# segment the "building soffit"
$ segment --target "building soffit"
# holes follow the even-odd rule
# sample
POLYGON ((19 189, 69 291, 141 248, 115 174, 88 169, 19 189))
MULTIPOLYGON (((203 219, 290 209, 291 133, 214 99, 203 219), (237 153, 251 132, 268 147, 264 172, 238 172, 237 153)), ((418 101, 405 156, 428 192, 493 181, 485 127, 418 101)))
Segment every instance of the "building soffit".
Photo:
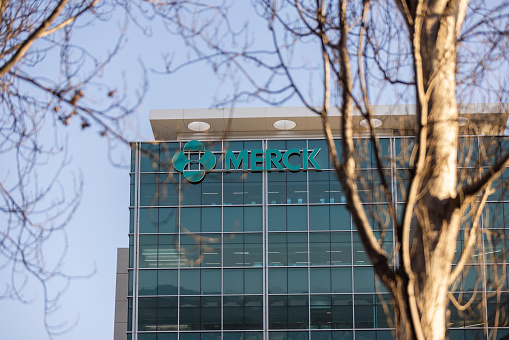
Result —
MULTIPOLYGON (((156 109, 150 111, 150 120, 155 140, 161 141, 168 140, 182 140, 193 139, 206 140, 227 138, 240 139, 269 138, 302 138, 323 136, 323 129, 320 116, 305 107, 257 107, 251 108, 174 109, 156 109), (274 123, 279 120, 290 120, 296 123, 295 127, 289 130, 280 130, 274 127, 274 123), (210 126, 209 130, 200 132, 193 131, 188 127, 191 122, 205 122, 210 126)), ((469 134, 469 129, 473 128, 480 134, 502 134, 508 118, 509 104, 468 104, 460 105, 460 116, 466 118, 466 124, 460 128, 462 133, 469 134)), ((379 105, 373 107, 373 118, 377 119, 383 124, 376 128, 378 135, 383 136, 402 135, 411 134, 415 126, 415 110, 413 105, 379 105)), ((328 119, 335 137, 340 137, 341 121, 341 112, 336 108, 332 108, 329 113, 328 119)), ((361 127, 361 123, 364 118, 358 110, 355 110, 353 122, 356 129, 355 133, 361 136, 368 134, 368 129, 361 127)))

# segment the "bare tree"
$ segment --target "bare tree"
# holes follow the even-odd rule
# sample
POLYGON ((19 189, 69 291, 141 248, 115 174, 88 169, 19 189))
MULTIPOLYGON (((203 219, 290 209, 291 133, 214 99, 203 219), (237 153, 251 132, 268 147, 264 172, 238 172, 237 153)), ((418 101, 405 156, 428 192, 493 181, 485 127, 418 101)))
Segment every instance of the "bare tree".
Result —
POLYGON ((54 242, 65 240, 65 230, 79 203, 83 186, 81 177, 77 176, 66 182, 64 174, 68 160, 65 141, 58 134, 60 127, 78 123, 83 130, 90 127, 109 140, 128 144, 122 134, 123 117, 137 109, 145 89, 143 83, 136 96, 120 82, 107 84, 102 78, 104 70, 122 46, 129 16, 128 6, 122 3, 95 0, 79 1, 71 0, 47 1, 1 0, 0 5, 0 82, 2 89, 0 96, 1 117, 0 122, 0 153, 2 168, 0 183, 0 268, 11 275, 1 278, 0 297, 17 299, 22 302, 30 302, 31 296, 24 288, 27 282, 38 282, 43 288, 45 325, 49 337, 66 329, 60 323, 55 325, 48 321, 49 314, 57 309, 59 298, 73 277, 61 272, 67 244, 62 247, 62 254, 55 259, 54 250, 48 257, 48 247, 55 249, 54 242), (96 51, 87 47, 77 35, 90 24, 109 20, 113 14, 124 13, 125 21, 117 32, 110 32, 114 43, 105 51, 96 51), (48 168, 54 172, 48 176, 48 168))
MULTIPOLYGON (((480 138, 479 150, 459 147, 460 134, 502 134, 508 108, 502 104, 494 121, 483 115, 467 129, 459 130, 460 101, 507 102, 507 62, 509 27, 509 2, 455 0, 307 1, 252 1, 253 8, 268 30, 255 26, 256 34, 238 17, 232 4, 223 2, 213 6, 208 2, 199 3, 172 2, 172 6, 157 1, 150 9, 152 15, 164 18, 170 31, 179 33, 196 55, 189 63, 205 59, 222 78, 231 78, 238 87, 230 97, 219 99, 218 106, 256 98, 272 105, 279 105, 294 97, 321 117, 333 164, 347 198, 347 203, 366 251, 378 276, 391 294, 398 339, 444 339, 447 334, 450 300, 459 311, 466 310, 476 298, 466 299, 450 294, 460 274, 469 268, 481 234, 479 224, 489 196, 502 184, 497 181, 509 163, 509 152, 499 139, 491 140, 480 138), (373 103, 384 101, 396 103, 412 103, 415 110, 415 120, 410 126, 414 139, 408 150, 408 187, 403 188, 405 201, 400 219, 384 166, 383 159, 373 124, 373 103), (389 223, 395 229, 394 257, 386 252, 371 223, 359 190, 359 159, 355 156, 360 147, 354 143, 354 117, 359 114, 367 119, 369 137, 374 146, 381 195, 388 207, 389 223), (341 157, 336 149, 328 116, 333 106, 341 111, 341 157), (463 236, 461 255, 455 257, 457 240, 463 236)), ((167 60, 166 73, 180 68, 167 60)), ((500 280, 495 280, 494 294, 499 296, 500 280)), ((506 236, 494 233, 493 238, 506 236)), ((487 327, 486 317, 481 322, 487 327)), ((485 284, 489 280, 479 277, 485 284)))

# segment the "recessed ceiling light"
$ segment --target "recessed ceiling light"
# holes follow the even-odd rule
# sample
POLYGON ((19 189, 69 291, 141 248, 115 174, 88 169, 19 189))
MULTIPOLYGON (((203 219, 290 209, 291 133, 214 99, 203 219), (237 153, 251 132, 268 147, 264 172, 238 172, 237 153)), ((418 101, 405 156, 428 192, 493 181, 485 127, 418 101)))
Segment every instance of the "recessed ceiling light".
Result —
POLYGON ((294 121, 290 120, 279 120, 275 122, 274 122, 273 126, 277 129, 284 130, 288 130, 293 129, 296 125, 296 123, 294 121))
POLYGON ((467 125, 469 123, 469 119, 465 117, 458 117, 458 123, 460 127, 463 126, 467 125))
MULTIPOLYGON (((371 124, 374 128, 378 128, 378 127, 382 126, 383 122, 379 119, 376 118, 372 118, 371 120, 371 124)), ((360 121, 360 126, 364 128, 369 128, 369 124, 367 119, 362 119, 364 120, 360 121)))
POLYGON ((206 131, 210 129, 210 125, 208 123, 199 121, 194 121, 188 124, 188 128, 193 131, 197 131, 200 132, 206 131))

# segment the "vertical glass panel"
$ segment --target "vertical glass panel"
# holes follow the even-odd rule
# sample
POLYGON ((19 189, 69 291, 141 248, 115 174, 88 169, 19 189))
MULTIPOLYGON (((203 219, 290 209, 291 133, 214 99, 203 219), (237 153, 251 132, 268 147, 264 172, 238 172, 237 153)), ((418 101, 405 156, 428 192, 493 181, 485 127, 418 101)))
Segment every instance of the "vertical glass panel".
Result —
POLYGON ((372 267, 353 267, 354 277, 354 291, 357 293, 371 293, 375 292, 374 281, 374 271, 372 267))
POLYGON ((299 293, 308 293, 308 268, 288 268, 288 294, 299 293))
POLYGON ((353 263, 359 265, 366 265, 370 264, 369 260, 366 254, 362 243, 359 237, 357 232, 353 232, 353 244, 352 242, 353 248, 353 263))
MULTIPOLYGON (((182 205, 200 205, 202 200, 202 185, 203 181, 198 183, 190 183, 186 181, 186 180, 182 178, 181 185, 182 205)), ((208 176, 212 174, 207 174, 208 176)))
POLYGON ((158 267, 160 268, 177 267, 179 259, 177 249, 176 251, 175 245, 178 239, 178 235, 177 234, 173 235, 158 235, 158 267))
POLYGON ((157 270, 139 270, 139 276, 138 289, 139 295, 157 295, 157 270))
POLYGON ((352 262, 351 236, 351 232, 332 232, 331 235, 331 265, 342 265, 351 264, 352 262))
POLYGON ((128 270, 128 296, 132 296, 133 294, 133 270, 128 270))
POLYGON ((307 196, 308 192, 307 189, 307 185, 306 172, 287 172, 287 195, 286 204, 302 204, 307 203, 307 196))
POLYGON ((244 207, 244 230, 249 232, 250 231, 262 231, 263 229, 263 214, 262 207, 244 207))
POLYGON ((224 294, 244 294, 243 286, 244 288, 244 274, 242 269, 223 269, 223 290, 224 294))
POLYGON ((243 266, 244 260, 244 253, 243 234, 239 233, 231 234, 223 240, 223 259, 225 267, 234 267, 243 266))
MULTIPOLYGON (((157 330, 162 331, 173 330, 177 330, 178 326, 177 320, 178 308, 178 304, 177 297, 159 297, 158 300, 157 326, 157 330)), ((159 340, 159 335, 157 339, 159 340)))
POLYGON ((268 204, 286 204, 287 202, 286 193, 287 189, 286 172, 277 172, 273 171, 268 173, 268 204))
POLYGON ((221 186, 222 177, 220 173, 207 173, 202 183, 202 200, 201 204, 206 205, 220 205, 222 197, 222 184, 221 186))
POLYGON ((129 213, 130 211, 129 226, 129 233, 134 233, 134 228, 135 224, 134 217, 134 212, 135 212, 133 208, 130 208, 129 213))
POLYGON ((335 293, 348 293, 352 292, 352 271, 351 267, 337 267, 335 268, 331 268, 331 272, 332 292, 335 293))
MULTIPOLYGON (((244 328, 247 329, 257 330, 263 329, 263 296, 245 296, 244 315, 244 328)), ((255 338, 259 338, 257 333, 255 338)))
MULTIPOLYGON (((307 214, 307 207, 303 206, 287 206, 287 231, 306 231, 308 223, 307 224, 308 219, 307 214)), ((270 207, 273 208, 279 208, 277 207, 270 207)))
POLYGON ((268 248, 268 256, 269 266, 286 266, 288 262, 287 253, 287 241, 285 233, 269 233, 268 248))
MULTIPOLYGON (((335 328, 344 329, 353 328, 353 310, 352 295, 332 295, 332 327, 335 328)), ((333 338, 337 339, 336 337, 333 338)))
MULTIPOLYGON (((332 324, 332 316, 331 295, 311 295, 310 300, 310 307, 311 329, 330 329, 332 324)), ((315 338, 314 334, 311 338, 315 338)))
POLYGON ((185 295, 200 295, 200 270, 194 269, 188 269, 186 270, 180 270, 180 294, 185 295))
POLYGON ((287 207, 285 206, 272 206, 268 208, 268 230, 271 231, 286 231, 286 227, 287 223, 286 221, 287 213, 286 211, 287 207))
POLYGON ((269 296, 269 329, 286 329, 290 328, 288 322, 288 296, 269 296))
POLYGON ((262 173, 257 173, 251 172, 253 173, 247 173, 244 185, 243 204, 262 204, 262 173))
MULTIPOLYGON (((157 186, 155 182, 155 175, 149 174, 140 174, 140 206, 156 206, 158 203, 158 197, 156 194, 157 190, 157 186)), ((131 205, 135 205, 133 201, 131 205)))
POLYGON ((331 230, 351 230, 351 223, 350 214, 347 209, 346 205, 330 205, 330 214, 331 218, 330 222, 331 230))
POLYGON ((140 233, 157 233, 158 231, 158 209, 154 208, 143 208, 145 209, 140 209, 140 233))
POLYGON ((159 233, 178 233, 178 208, 159 208, 159 233))
POLYGON ((308 173, 309 177, 309 199, 310 203, 322 203, 320 204, 330 203, 330 190, 329 186, 330 184, 328 171, 315 171, 308 173))
POLYGON ((356 339, 363 340, 377 340, 376 331, 356 331, 356 339))
POLYGON ((159 171, 159 144, 153 143, 155 144, 147 143, 141 143, 140 172, 155 172, 159 171))
POLYGON ((344 196, 344 192, 343 192, 338 178, 336 172, 331 172, 329 173, 330 177, 330 185, 329 194, 330 200, 329 198, 330 203, 346 203, 346 197, 344 196))
POLYGON ((365 295, 354 295, 355 307, 355 328, 374 328, 374 317, 375 313, 374 312, 375 308, 374 299, 374 295, 369 294, 365 295))
POLYGON ((157 323, 157 298, 138 298, 138 329, 142 331, 148 331, 156 329, 157 323))
MULTIPOLYGON (((331 340, 332 334, 330 331, 314 331, 312 332, 311 333, 311 339, 314 340, 331 340)), ((311 321, 312 325, 313 328, 313 321, 311 321)))
POLYGON ((244 312, 243 314, 244 296, 223 296, 223 328, 227 330, 235 330, 244 329, 244 312))
POLYGON ((160 174, 155 177, 156 179, 158 193, 159 205, 163 206, 178 205, 179 199, 179 174, 175 173, 167 173, 165 174, 160 174))
POLYGON ((263 273, 261 269, 244 269, 244 290, 245 294, 261 294, 263 291, 263 273))
POLYGON ((158 270, 158 295, 177 295, 178 289, 178 274, 177 270, 158 270))
POLYGON ((330 233, 315 232, 309 234, 310 240, 309 244, 310 248, 310 260, 312 265, 331 265, 331 254, 330 233))
POLYGON ((263 256, 262 251, 263 247, 262 242, 262 233, 250 233, 244 235, 244 242, 245 240, 244 249, 244 265, 249 266, 262 267, 263 256))
POLYGON ((221 294, 221 269, 201 269, 201 295, 221 294))
POLYGON ((390 296, 387 294, 379 294, 382 296, 375 295, 376 301, 376 309, 375 311, 376 315, 375 319, 377 328, 389 328, 389 324, 394 324, 394 312, 393 310, 390 296), (387 308, 388 313, 386 313, 384 307, 387 308))
POLYGON ((221 208, 201 208, 201 232, 221 232, 221 208))
POLYGON ((201 330, 201 317, 200 312, 201 308, 200 297, 180 297, 180 306, 179 317, 180 321, 179 330, 201 330))
POLYGON ((245 173, 238 171, 240 172, 227 172, 223 174, 223 205, 239 205, 243 204, 243 200, 244 184, 245 173))
POLYGON ((307 266, 308 262, 308 252, 307 233, 289 233, 287 237, 288 237, 288 266, 307 266))
MULTIPOLYGON (((201 340, 200 333, 180 333, 179 336, 181 340, 201 340)), ((181 330, 185 330, 187 325, 182 325, 182 321, 181 323, 181 330)))
POLYGON ((224 220, 223 225, 223 232, 242 232, 244 229, 243 221, 244 223, 244 208, 240 207, 224 207, 223 210, 224 214, 223 216, 224 220))
POLYGON ((329 205, 323 206, 309 206, 309 230, 330 230, 329 221, 330 218, 329 213, 329 205))
POLYGON ((187 229, 188 231, 193 232, 199 233, 200 231, 200 224, 201 208, 181 208, 180 210, 181 214, 180 221, 182 227, 187 229))
POLYGON ((157 257, 158 253, 157 236, 155 235, 140 235, 139 240, 140 241, 139 248, 139 264, 140 268, 157 268, 157 257))
POLYGON ((331 287, 330 268, 310 268, 310 285, 311 283, 310 292, 313 293, 331 293, 331 287))
MULTIPOLYGON (((206 330, 216 330, 221 328, 221 299, 220 295, 215 297, 201 297, 201 329, 206 330)), ((220 333, 215 333, 216 336, 220 336, 220 333)), ((203 338, 203 332, 202 335, 203 338)))
MULTIPOLYGON (((287 268, 270 268, 268 272, 268 288, 269 294, 287 294, 288 292, 287 286, 288 282, 287 273, 287 268)), ((306 280, 307 282, 307 277, 306 280)))
POLYGON ((308 328, 309 324, 309 304, 308 295, 288 295, 288 328, 293 329, 301 329, 308 328))

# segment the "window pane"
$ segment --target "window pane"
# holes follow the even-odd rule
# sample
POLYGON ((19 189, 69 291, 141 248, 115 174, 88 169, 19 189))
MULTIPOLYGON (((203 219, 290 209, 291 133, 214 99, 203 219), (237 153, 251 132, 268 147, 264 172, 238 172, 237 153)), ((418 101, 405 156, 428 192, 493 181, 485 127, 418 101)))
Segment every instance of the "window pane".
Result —
POLYGON ((288 268, 288 294, 297 293, 308 293, 308 268, 288 268))
POLYGON ((243 223, 244 219, 243 214, 244 211, 242 207, 223 207, 224 216, 223 231, 226 232, 242 232, 244 229, 243 223))
POLYGON ((332 327, 342 329, 349 328, 353 328, 353 314, 352 295, 332 295, 332 327))
POLYGON ((221 269, 201 269, 201 295, 221 294, 221 269))
POLYGON ((155 270, 141 270, 139 271, 139 275, 138 290, 140 295, 156 295, 157 293, 157 271, 155 270))
POLYGON ((262 219, 263 215, 262 207, 244 207, 244 230, 247 231, 262 231, 263 227, 263 223, 262 219))
POLYGON ((331 230, 350 230, 351 228, 350 214, 347 209, 345 205, 330 205, 331 225, 331 230))
POLYGON ((178 275, 177 270, 158 270, 158 294, 163 295, 177 295, 178 289, 178 275))
POLYGON ((195 269, 191 270, 180 270, 180 294, 185 295, 200 295, 200 270, 195 269))
POLYGON ((263 291, 263 274, 262 270, 258 269, 244 269, 244 284, 245 294, 261 294, 263 291))
POLYGON ((243 294, 243 288, 244 282, 243 278, 244 274, 242 269, 223 269, 223 280, 224 294, 243 294))
POLYGON ((329 223, 329 206, 309 206, 309 230, 330 230, 329 223))
POLYGON ((268 230, 271 231, 286 231, 286 206, 272 206, 268 208, 268 230))
POLYGON ((221 208, 202 208, 201 211, 202 216, 201 217, 201 232, 221 232, 221 208))
POLYGON ((331 291, 330 272, 330 268, 310 268, 310 275, 311 285, 310 289, 311 293, 330 293, 331 291))
POLYGON ((288 206, 287 209, 287 231, 307 231, 307 224, 308 219, 307 214, 307 207, 303 206, 288 206))
POLYGON ((270 294, 287 294, 287 268, 270 268, 268 272, 268 289, 270 294))
POLYGON ((159 233, 178 233, 178 208, 159 208, 159 233))
POLYGON ((331 268, 331 272, 332 290, 333 293, 347 293, 352 292, 352 278, 351 267, 342 267, 340 268, 331 268))

